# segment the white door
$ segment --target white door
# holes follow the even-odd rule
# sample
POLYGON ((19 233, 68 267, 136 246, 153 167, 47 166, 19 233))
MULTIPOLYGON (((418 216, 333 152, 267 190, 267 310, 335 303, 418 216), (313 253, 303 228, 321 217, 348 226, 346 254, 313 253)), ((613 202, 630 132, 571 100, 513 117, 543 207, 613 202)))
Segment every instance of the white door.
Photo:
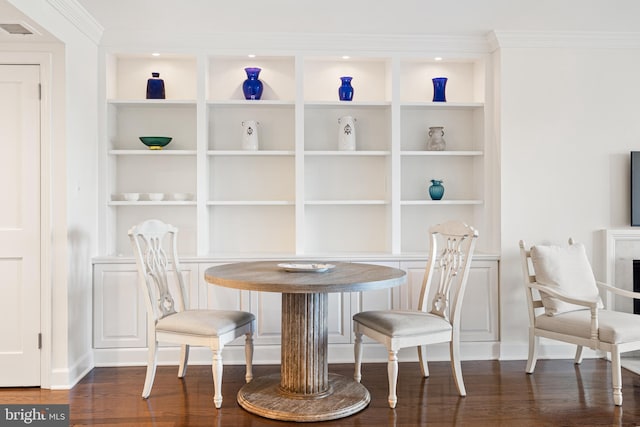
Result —
POLYGON ((40 386, 40 352, 39 348, 40 316, 40 135, 39 65, 0 65, 0 301, 2 313, 0 324, 0 386, 40 386))

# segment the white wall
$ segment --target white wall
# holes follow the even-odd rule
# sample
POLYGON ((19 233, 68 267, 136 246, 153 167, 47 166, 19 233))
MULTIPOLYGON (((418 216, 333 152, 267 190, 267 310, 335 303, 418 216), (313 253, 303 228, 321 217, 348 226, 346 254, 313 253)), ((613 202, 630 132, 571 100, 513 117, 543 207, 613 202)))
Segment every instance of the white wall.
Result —
MULTIPOLYGON (((620 48, 620 45, 639 45, 632 40, 612 42, 604 40, 604 45, 598 48, 579 47, 583 44, 575 40, 571 42, 575 47, 562 47, 552 43, 547 47, 507 47, 500 50, 500 85, 501 203, 501 261, 502 355, 506 358, 525 358, 528 320, 519 259, 518 241, 523 238, 530 244, 548 242, 564 244, 569 237, 585 243, 598 279, 605 280, 602 262, 604 248, 597 230, 629 226, 629 151, 640 149, 640 119, 638 107, 640 96, 640 47, 620 48)), ((547 348, 542 354, 571 357, 573 352, 562 352, 558 349, 547 348)), ((591 45, 602 45, 598 40, 591 40, 591 45)))

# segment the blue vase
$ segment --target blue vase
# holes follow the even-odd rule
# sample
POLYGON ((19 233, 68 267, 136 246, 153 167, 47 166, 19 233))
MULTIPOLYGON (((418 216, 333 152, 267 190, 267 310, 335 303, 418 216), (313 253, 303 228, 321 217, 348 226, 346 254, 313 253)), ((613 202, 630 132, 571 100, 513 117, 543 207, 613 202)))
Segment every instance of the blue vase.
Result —
POLYGON ((433 85, 433 102, 446 102, 446 93, 445 95, 446 84, 448 79, 445 77, 437 77, 432 79, 433 85))
POLYGON ((348 76, 344 76, 340 78, 342 82, 338 90, 339 98, 342 101, 351 101, 353 98, 354 90, 351 84, 352 77, 348 76))
POLYGON ((247 79, 243 82, 243 86, 242 86, 245 99, 250 100, 260 100, 263 90, 263 83, 258 79, 261 69, 256 67, 249 67, 244 69, 247 75, 247 79))
POLYGON ((147 83, 146 96, 147 99, 165 99, 165 88, 163 79, 159 79, 159 75, 161 75, 157 72, 152 72, 152 78, 148 79, 147 83))
POLYGON ((432 183, 430 187, 429 188, 429 194, 432 200, 441 200, 443 196, 444 192, 444 188, 442 184, 443 180, 438 180, 432 179, 431 182, 432 183))

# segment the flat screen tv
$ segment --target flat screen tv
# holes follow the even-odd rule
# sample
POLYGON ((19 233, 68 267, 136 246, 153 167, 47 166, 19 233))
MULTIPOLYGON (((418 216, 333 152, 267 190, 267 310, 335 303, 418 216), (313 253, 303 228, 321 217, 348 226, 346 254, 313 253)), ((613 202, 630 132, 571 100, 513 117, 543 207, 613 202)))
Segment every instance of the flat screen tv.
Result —
POLYGON ((630 196, 631 202, 631 226, 640 226, 640 151, 632 151, 630 158, 630 186, 631 192, 630 196))

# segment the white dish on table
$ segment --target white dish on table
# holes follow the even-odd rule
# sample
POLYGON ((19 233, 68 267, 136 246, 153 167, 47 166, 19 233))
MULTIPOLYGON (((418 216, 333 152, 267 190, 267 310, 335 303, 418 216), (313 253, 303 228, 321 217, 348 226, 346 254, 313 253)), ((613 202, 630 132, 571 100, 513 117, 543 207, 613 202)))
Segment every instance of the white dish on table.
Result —
POLYGON ((336 266, 332 264, 320 263, 279 263, 278 267, 282 268, 286 271, 291 272, 324 272, 330 270, 336 266))
POLYGON ((127 201, 135 201, 139 200, 139 193, 123 193, 123 198, 127 201))
POLYGON ((160 201, 164 199, 164 193, 148 193, 149 200, 154 201, 160 201))

